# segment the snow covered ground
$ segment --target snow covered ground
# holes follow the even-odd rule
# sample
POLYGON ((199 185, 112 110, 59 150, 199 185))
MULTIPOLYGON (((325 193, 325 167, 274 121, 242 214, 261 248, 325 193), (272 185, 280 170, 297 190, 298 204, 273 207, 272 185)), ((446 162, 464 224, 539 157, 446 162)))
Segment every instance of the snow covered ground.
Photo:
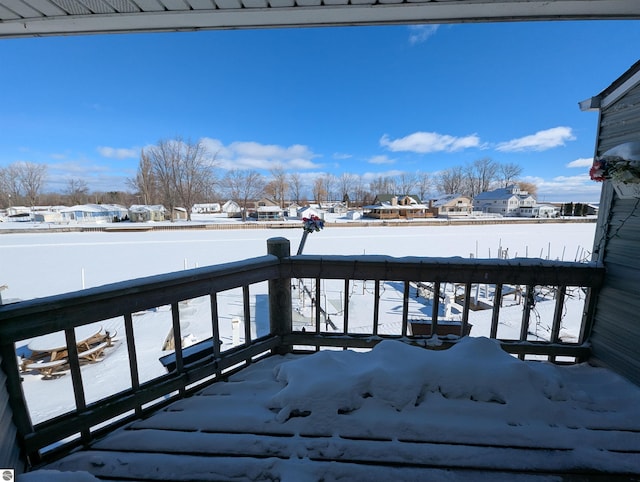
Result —
MULTIPOLYGON (((300 226, 289 229, 174 231, 156 232, 53 233, 37 232, 0 235, 1 285, 7 284, 3 299, 28 299, 56 294, 128 279, 265 255, 267 238, 279 236, 290 238, 294 254, 302 235, 300 226)), ((595 224, 507 224, 478 226, 379 227, 329 227, 308 237, 304 254, 378 254, 394 256, 450 256, 495 258, 500 250, 510 257, 538 257, 571 261, 588 257, 593 241, 595 224)), ((600 394, 587 391, 605 379, 621 397, 619 407, 627 421, 615 417, 617 425, 640 427, 640 422, 627 411, 628 404, 638 403, 640 396, 636 388, 627 386, 610 373, 584 366, 573 370, 584 383, 579 394, 571 392, 572 381, 557 378, 573 376, 568 372, 555 372, 556 368, 534 368, 507 355, 496 358, 492 351, 479 346, 474 363, 486 374, 469 375, 476 381, 469 385, 463 360, 448 354, 445 362, 431 357, 428 362, 444 369, 433 371, 439 381, 415 383, 404 362, 402 373, 371 381, 371 373, 366 374, 367 383, 378 383, 380 392, 409 398, 432 393, 431 383, 440 385, 452 369, 459 385, 451 389, 464 400, 498 397, 503 401, 520 397, 518 385, 511 386, 512 369, 528 372, 539 397, 571 399, 599 409, 598 403, 611 403, 600 394), (406 386, 422 387, 417 394, 411 391, 401 395, 406 386), (504 391, 497 393, 491 379, 494 375, 504 391), (403 378, 402 387, 387 384, 396 378, 403 378), (553 376, 545 382, 540 376, 551 372, 553 376)), ((108 348, 103 362, 82 367, 88 403, 129 386, 127 352, 122 342, 124 333, 121 319, 102 321, 102 329, 117 333, 116 347, 108 348)), ((164 369, 157 359, 164 354, 162 346, 170 327, 170 314, 164 306, 154 311, 141 313, 133 317, 142 381, 162 374, 164 369)), ((34 422, 45 420, 63 412, 73 405, 70 376, 43 381, 36 373, 25 373, 23 385, 34 422)), ((211 336, 208 304, 201 298, 181 304, 181 320, 186 324, 183 333, 198 341, 211 336)), ((350 294, 350 331, 369 331, 371 327, 371 286, 356 279, 350 294)), ((235 336, 232 319, 243 315, 238 291, 220 294, 219 301, 223 350, 242 340, 242 330, 235 336)), ((381 300, 381 314, 397 315, 383 318, 381 332, 395 333, 400 321, 397 309, 402 301, 402 289, 385 282, 381 300)), ((505 338, 518 338, 522 307, 507 297, 497 336, 505 338)), ((562 336, 570 340, 579 325, 583 296, 577 289, 568 300, 562 336)), ((534 314, 536 335, 544 339, 554 304, 551 295, 547 301, 542 293, 534 314)), ((287 385, 286 397, 305 399, 309 384, 292 372, 288 375, 274 375, 278 383, 287 385)), ((340 324, 340 289, 325 285, 326 299, 321 301, 336 323, 340 324)), ((265 308, 266 282, 252 287, 252 320, 258 319, 265 308)), ((473 312, 471 336, 487 336, 491 312, 473 312)), ((430 312, 429 300, 412 296, 410 314, 411 319, 424 319, 430 312)), ((303 325, 312 317, 304 297, 294 297, 299 315, 296 323, 303 325)), ((317 407, 297 407, 295 402, 280 394, 281 410, 321 410, 317 407)), ((382 395, 373 398, 396 411, 405 409, 382 395)), ((489 406, 473 403, 462 408, 472 417, 476 408, 489 406)), ((254 334, 265 335, 267 327, 259 323, 251 327, 254 334)), ((342 397, 353 397, 346 386, 337 385, 334 390, 344 390, 342 397)), ((324 363, 307 361, 314 374, 321 371, 314 363, 324 363)), ((562 420, 563 415, 557 412, 556 420, 544 421, 555 425, 562 420)), ((481 286, 478 290, 480 297, 491 295, 482 291, 491 289, 481 286)), ((314 390, 326 384, 314 379, 314 390)), ((373 411, 371 417, 387 415, 373 411)), ((453 306, 450 318, 458 316, 453 306)), ((528 424, 526 413, 518 413, 528 424)), ((572 421, 579 426, 586 421, 572 421)), ((337 359, 329 363, 345 363, 337 359)))

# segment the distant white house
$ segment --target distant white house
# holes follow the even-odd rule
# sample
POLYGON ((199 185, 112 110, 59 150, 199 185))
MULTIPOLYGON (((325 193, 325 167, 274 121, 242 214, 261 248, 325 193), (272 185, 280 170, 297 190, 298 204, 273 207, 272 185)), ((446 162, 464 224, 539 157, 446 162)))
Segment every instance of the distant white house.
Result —
POLYGON ((340 202, 333 204, 329 209, 330 214, 331 213, 338 214, 346 214, 348 210, 348 207, 346 203, 342 202, 340 202))
POLYGON ((166 210, 164 206, 160 205, 132 205, 128 210, 128 215, 131 222, 140 222, 163 221, 165 220, 166 210))
POLYGON ((218 203, 202 203, 198 204, 194 204, 192 208, 192 213, 197 214, 206 214, 217 213, 221 212, 221 205, 218 203))
POLYGON ((128 210, 123 206, 112 204, 86 204, 84 205, 78 205, 62 209, 61 210, 63 221, 85 222, 100 223, 119 221, 124 220, 128 215, 128 210))
POLYGON ((60 211, 39 211, 33 213, 33 220, 36 222, 59 223, 63 222, 63 217, 60 211))
POLYGON ((547 204, 536 204, 531 207, 522 207, 518 215, 522 217, 547 218, 556 218, 559 214, 559 209, 553 205, 547 204))
POLYGON ((507 187, 481 193, 475 196, 473 203, 474 210, 486 213, 499 214, 503 216, 520 216, 533 217, 532 210, 537 203, 535 198, 526 191, 522 191, 517 185, 512 185, 507 187))
POLYGON ((232 200, 229 200, 223 204, 221 208, 222 212, 227 214, 227 217, 232 218, 241 217, 242 209, 238 203, 232 200))
POLYGON ((297 217, 302 219, 303 218, 309 218, 312 216, 316 216, 322 219, 324 218, 324 213, 319 210, 309 206, 306 206, 299 209, 298 209, 297 213, 297 217))
POLYGON ((292 218, 296 218, 298 215, 298 210, 302 207, 297 204, 297 203, 294 202, 287 206, 284 212, 286 217, 292 218))

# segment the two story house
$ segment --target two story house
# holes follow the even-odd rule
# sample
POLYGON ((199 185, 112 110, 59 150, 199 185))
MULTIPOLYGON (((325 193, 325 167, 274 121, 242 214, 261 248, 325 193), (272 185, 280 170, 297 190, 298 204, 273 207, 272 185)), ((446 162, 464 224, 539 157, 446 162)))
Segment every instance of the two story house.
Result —
POLYGON ((521 190, 517 185, 511 185, 507 187, 481 193, 474 198, 473 204, 474 210, 485 213, 498 214, 504 216, 531 216, 533 207, 536 205, 536 199, 526 191, 521 190))

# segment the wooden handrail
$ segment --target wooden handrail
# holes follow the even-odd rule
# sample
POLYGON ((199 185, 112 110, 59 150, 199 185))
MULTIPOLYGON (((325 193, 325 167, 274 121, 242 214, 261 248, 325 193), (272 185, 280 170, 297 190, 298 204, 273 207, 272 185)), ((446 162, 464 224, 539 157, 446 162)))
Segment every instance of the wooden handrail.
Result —
POLYGON ((319 256, 301 255, 282 260, 280 268, 281 277, 300 278, 387 280, 402 281, 426 281, 493 284, 506 283, 528 285, 577 286, 600 287, 604 278, 604 268, 594 263, 579 263, 526 258, 502 259, 428 258, 414 257, 397 258, 386 256, 369 255, 355 256, 319 256))
POLYGON ((104 285, 99 287, 0 306, 0 338, 3 343, 14 342, 115 317, 177 302, 279 277, 279 261, 277 257, 267 255, 248 260, 192 269, 173 273, 158 275, 104 285))

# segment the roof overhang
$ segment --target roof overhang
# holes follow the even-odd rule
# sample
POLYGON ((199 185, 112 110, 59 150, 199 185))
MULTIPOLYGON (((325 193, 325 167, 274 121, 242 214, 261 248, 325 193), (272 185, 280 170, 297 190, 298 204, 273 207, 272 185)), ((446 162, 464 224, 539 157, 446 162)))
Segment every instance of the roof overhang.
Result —
POLYGON ((179 31, 294 27, 399 24, 412 24, 552 20, 640 19, 640 1, 636 0, 371 0, 0 0, 0 38, 90 34, 179 31))
POLYGON ((598 110, 607 108, 619 99, 640 82, 640 61, 638 61, 620 77, 604 90, 597 95, 578 103, 582 111, 598 110))

